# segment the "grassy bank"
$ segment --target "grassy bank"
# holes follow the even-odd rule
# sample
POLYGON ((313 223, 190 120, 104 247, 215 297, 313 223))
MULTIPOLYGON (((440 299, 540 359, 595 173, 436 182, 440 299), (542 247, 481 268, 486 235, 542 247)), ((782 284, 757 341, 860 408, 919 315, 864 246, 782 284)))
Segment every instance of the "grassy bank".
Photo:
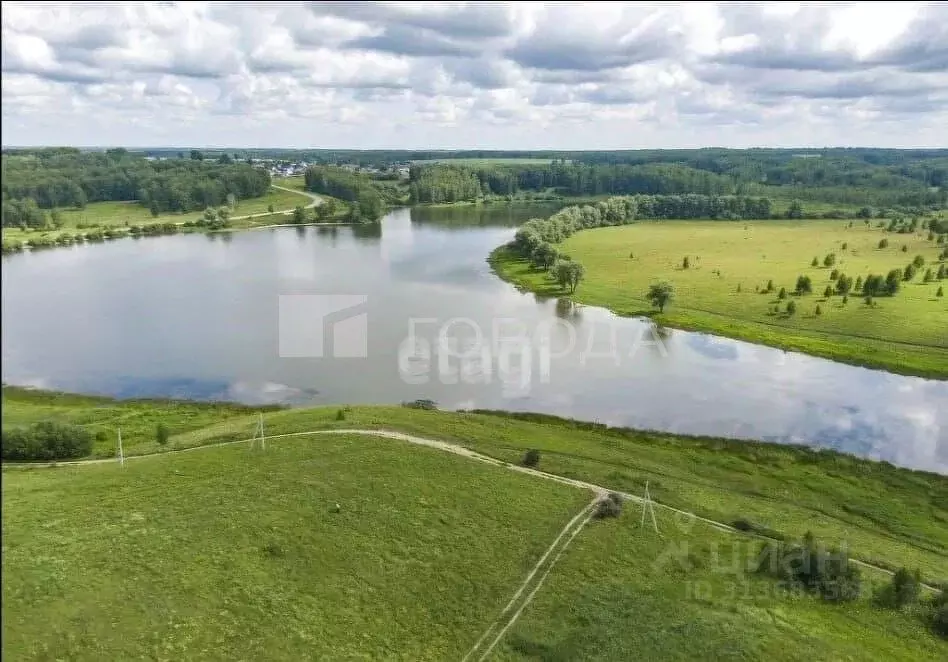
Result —
MULTIPOLYGON (((572 298, 583 303, 606 307, 623 316, 649 315, 665 326, 703 331, 897 373, 948 379, 948 298, 935 295, 948 281, 922 282, 926 268, 938 271, 937 257, 943 247, 927 239, 927 233, 897 234, 839 221, 648 221, 576 233, 557 248, 584 265, 587 274, 572 298), (897 296, 876 298, 872 307, 854 293, 845 304, 840 295, 823 296, 834 269, 855 279, 904 267, 920 254, 927 262, 911 282, 903 282, 897 296), (660 314, 644 299, 649 284, 663 280, 673 283, 677 298, 660 314), (813 281, 813 295, 792 295, 799 275, 808 275, 813 281), (793 316, 785 313, 785 304, 793 299, 799 309, 793 316), (832 253, 837 259, 832 267, 822 266, 825 256, 832 253), (777 297, 782 287, 790 294, 785 300, 777 297), (879 249, 880 239, 889 239, 888 247, 879 249), (689 268, 683 268, 683 258, 689 257, 689 268), (770 280, 775 289, 766 292, 770 280), (820 266, 810 265, 815 256, 820 266)), ((504 247, 492 253, 491 262, 499 276, 521 287, 548 296, 562 296, 566 293, 545 273, 504 247)))
MULTIPOLYGON (((948 575, 948 478, 795 447, 611 429, 543 416, 425 411, 395 406, 260 411, 218 404, 114 400, 4 388, 3 425, 56 419, 101 429, 122 425, 130 454, 185 448, 250 437, 261 412, 270 438, 265 452, 239 444, 118 464, 3 471, 4 653, 18 659, 168 657, 213 659, 325 657, 335 659, 459 659, 497 615, 565 523, 589 500, 588 492, 402 442, 357 436, 273 438, 279 434, 333 428, 398 430, 452 442, 515 464, 530 447, 540 452, 540 469, 640 494, 647 479, 657 501, 777 536, 796 536, 809 529, 831 544, 847 544, 854 555, 880 564, 918 566, 929 580, 948 575), (161 421, 174 433, 164 450, 154 445, 150 428, 161 421)), ((619 520, 593 521, 580 532, 490 659, 625 659, 632 648, 651 659, 771 657, 780 660, 841 659, 941 659, 948 646, 930 633, 917 610, 883 611, 871 604, 871 591, 887 578, 865 569, 865 595, 854 603, 835 605, 784 591, 770 579, 720 560, 753 555, 758 542, 658 508, 659 536, 639 526, 639 510, 629 503, 619 520)))
MULTIPOLYGON (((796 537, 809 530, 832 545, 846 544, 854 556, 885 566, 917 567, 930 582, 948 577, 948 478, 840 455, 786 446, 624 430, 530 414, 452 413, 397 407, 371 407, 259 410, 232 405, 91 398, 6 387, 3 392, 3 427, 50 419, 108 431, 121 425, 128 454, 160 453, 151 459, 89 466, 3 470, 4 653, 20 659, 166 657, 214 659, 325 657, 335 659, 459 659, 498 614, 558 532, 589 498, 588 492, 430 449, 355 435, 278 438, 274 435, 333 428, 398 430, 458 444, 513 464, 529 449, 539 450, 541 470, 641 495, 646 479, 656 501, 774 536, 796 537), (249 438, 261 413, 270 439, 265 452, 240 444, 178 454, 165 451, 249 438), (153 428, 162 422, 172 433, 167 447, 156 446, 153 428)), ((887 578, 864 569, 866 596, 844 606, 784 593, 775 583, 744 568, 721 570, 722 558, 754 552, 757 541, 657 508, 661 538, 639 526, 639 510, 629 503, 619 520, 593 521, 579 534, 519 620, 502 639, 492 659, 625 659, 632 647, 651 659, 770 657, 777 659, 940 659, 948 650, 915 611, 883 611, 871 605, 871 589, 887 578), (669 549, 685 550, 691 567, 683 567, 669 549)))
MULTIPOLYGON (((31 241, 42 242, 55 242, 65 235, 73 236, 106 231, 114 234, 113 238, 129 235, 129 226, 137 226, 143 228, 171 223, 180 226, 182 230, 202 230, 183 226, 203 219, 203 210, 183 213, 163 213, 153 217, 148 208, 134 201, 118 202, 92 202, 82 209, 60 209, 63 224, 61 228, 44 230, 25 230, 18 228, 3 228, 3 240, 5 246, 31 241)), ((287 222, 288 216, 283 213, 296 207, 309 205, 313 200, 302 191, 303 186, 302 177, 275 179, 273 183, 284 188, 271 188, 266 195, 254 199, 239 200, 231 212, 232 220, 228 229, 243 229, 287 222)))

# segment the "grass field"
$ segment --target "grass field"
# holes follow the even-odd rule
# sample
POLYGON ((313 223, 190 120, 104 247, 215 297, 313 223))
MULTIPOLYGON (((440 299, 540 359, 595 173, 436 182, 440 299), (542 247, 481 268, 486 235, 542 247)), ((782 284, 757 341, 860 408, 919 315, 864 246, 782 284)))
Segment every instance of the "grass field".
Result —
MULTIPOLYGON (((136 657, 191 659, 460 659, 511 597, 514 589, 568 520, 588 502, 588 492, 397 441, 350 435, 278 439, 279 434, 331 428, 396 430, 455 443, 503 461, 517 464, 527 448, 539 449, 541 470, 640 495, 646 480, 656 501, 726 523, 742 518, 767 535, 797 537, 809 529, 831 544, 847 544, 853 556, 882 565, 918 567, 930 582, 948 577, 948 478, 837 454, 776 445, 619 430, 540 416, 425 411, 400 407, 363 407, 333 408, 257 411, 215 404, 119 401, 3 388, 3 427, 53 419, 107 430, 121 424, 129 455, 158 452, 152 428, 162 421, 173 433, 167 450, 249 438, 261 413, 270 439, 265 452, 240 444, 128 462, 54 469, 4 469, 3 512, 4 564, 3 652, 12 659, 125 659, 136 657)), ((804 659, 941 659, 948 647, 926 631, 920 615, 875 609, 865 600, 836 608, 812 598, 784 595, 769 580, 719 568, 730 547, 757 546, 751 538, 717 531, 658 507, 662 542, 638 529, 638 512, 630 503, 619 521, 592 521, 577 537, 490 659, 628 659, 628 650, 639 650, 643 659, 804 659), (686 546, 697 567, 655 566, 669 546, 686 546)), ((866 569, 867 587, 885 578, 866 569)))
MULTIPOLYGON (((43 236, 54 238, 63 233, 74 233, 78 230, 95 228, 123 227, 127 225, 146 225, 169 222, 180 223, 199 220, 203 215, 203 211, 180 213, 164 213, 156 217, 151 214, 149 209, 133 201, 126 202, 97 202, 88 204, 84 209, 61 209, 64 225, 62 229, 44 231, 30 230, 26 231, 15 228, 3 228, 3 238, 8 241, 20 241, 43 236)), ((308 196, 272 187, 265 196, 238 201, 231 215, 236 217, 248 215, 267 214, 271 204, 276 212, 291 209, 300 205, 305 206, 312 202, 308 196)), ((287 188, 302 190, 301 178, 286 178, 279 180, 275 179, 274 183, 287 188)))
MULTIPOLYGON (((925 269, 932 267, 936 273, 941 246, 927 239, 927 233, 897 234, 839 220, 825 221, 652 221, 580 232, 568 239, 558 248, 584 265, 587 275, 572 298, 584 303, 607 307, 622 315, 651 315, 668 326, 700 330, 909 374, 948 378, 948 297, 936 298, 936 290, 948 281, 921 282, 925 269), (927 265, 893 297, 878 297, 871 308, 856 294, 844 305, 840 296, 823 297, 833 268, 854 278, 905 267, 917 255, 923 256, 927 265), (672 283, 677 296, 663 314, 658 314, 644 298, 649 285, 662 279, 672 283), (814 294, 777 300, 780 288, 793 292, 798 275, 811 276, 814 294), (794 316, 786 315, 785 304, 792 298, 799 308, 794 316), (824 257, 833 252, 837 260, 832 268, 822 266, 824 257), (774 282, 774 292, 764 293, 769 279, 774 282), (882 238, 890 240, 887 249, 877 248, 882 238), (688 269, 681 267, 687 255, 691 263, 688 269), (821 266, 810 266, 815 256, 821 266), (818 304, 822 315, 814 314, 818 304)), ((507 250, 495 252, 492 261, 499 275, 531 290, 552 296, 564 293, 550 278, 507 250)))
POLYGON ((688 528, 671 517, 657 517, 661 536, 655 534, 649 521, 643 529, 635 511, 629 511, 615 523, 597 523, 586 528, 556 568, 530 608, 512 628, 493 659, 509 661, 542 660, 787 660, 812 661, 867 660, 938 660, 948 654, 948 647, 927 633, 921 621, 910 621, 905 614, 873 608, 869 596, 842 607, 780 589, 770 580, 747 570, 758 552, 758 544, 737 538, 700 523, 688 528))

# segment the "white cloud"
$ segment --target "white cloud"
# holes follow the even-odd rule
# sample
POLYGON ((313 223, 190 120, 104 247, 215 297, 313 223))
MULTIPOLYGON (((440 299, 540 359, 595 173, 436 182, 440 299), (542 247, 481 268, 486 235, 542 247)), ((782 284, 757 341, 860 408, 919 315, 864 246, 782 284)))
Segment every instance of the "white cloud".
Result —
POLYGON ((5 2, 2 21, 3 113, 6 144, 76 144, 372 147, 584 148, 868 144, 894 146, 944 146, 948 110, 948 6, 940 3, 863 3, 854 5, 602 3, 78 3, 70 4, 5 2))

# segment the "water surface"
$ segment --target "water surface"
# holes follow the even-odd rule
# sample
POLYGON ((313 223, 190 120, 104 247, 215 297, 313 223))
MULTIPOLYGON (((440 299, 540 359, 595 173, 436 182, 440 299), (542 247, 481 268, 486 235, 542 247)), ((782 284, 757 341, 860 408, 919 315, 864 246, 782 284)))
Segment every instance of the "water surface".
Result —
MULTIPOLYGON (((4 382, 120 396, 164 396, 298 404, 395 403, 427 397, 446 409, 478 407, 538 411, 614 424, 690 433, 752 438, 833 448, 906 466, 948 473, 948 383, 895 375, 704 334, 657 330, 647 321, 616 318, 607 311, 521 293, 492 274, 485 258, 494 247, 511 239, 516 225, 530 217, 548 215, 552 207, 515 205, 393 211, 378 228, 287 228, 212 235, 180 235, 50 250, 3 257, 2 375, 4 382), (366 303, 351 310, 366 319, 366 358, 332 358, 333 350, 359 350, 359 316, 325 334, 321 357, 281 357, 280 296, 313 295, 364 295, 366 303), (446 350, 467 355, 464 361, 438 350, 441 328, 446 350), (503 341, 521 331, 530 344, 503 341), (414 318, 415 342, 407 341, 414 318), (479 330, 483 343, 472 342, 479 330)), ((283 329, 285 354, 290 341, 300 344, 300 331, 283 329)))

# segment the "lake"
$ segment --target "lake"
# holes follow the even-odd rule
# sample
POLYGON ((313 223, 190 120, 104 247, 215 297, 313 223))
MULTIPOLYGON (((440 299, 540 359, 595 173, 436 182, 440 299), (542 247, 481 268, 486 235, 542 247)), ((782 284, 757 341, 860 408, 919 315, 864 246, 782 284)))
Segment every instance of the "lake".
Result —
POLYGON ((501 205, 484 207, 397 209, 376 227, 306 227, 133 239, 2 257, 2 378, 7 383, 128 397, 153 396, 295 404, 392 403, 429 398, 443 408, 488 408, 537 411, 612 424, 687 433, 749 438, 832 448, 905 466, 948 473, 948 382, 894 375, 705 334, 659 329, 646 320, 617 318, 607 311, 522 293, 493 275, 485 259, 493 248, 511 239, 518 224, 531 217, 549 215, 556 207, 537 205, 501 205))

